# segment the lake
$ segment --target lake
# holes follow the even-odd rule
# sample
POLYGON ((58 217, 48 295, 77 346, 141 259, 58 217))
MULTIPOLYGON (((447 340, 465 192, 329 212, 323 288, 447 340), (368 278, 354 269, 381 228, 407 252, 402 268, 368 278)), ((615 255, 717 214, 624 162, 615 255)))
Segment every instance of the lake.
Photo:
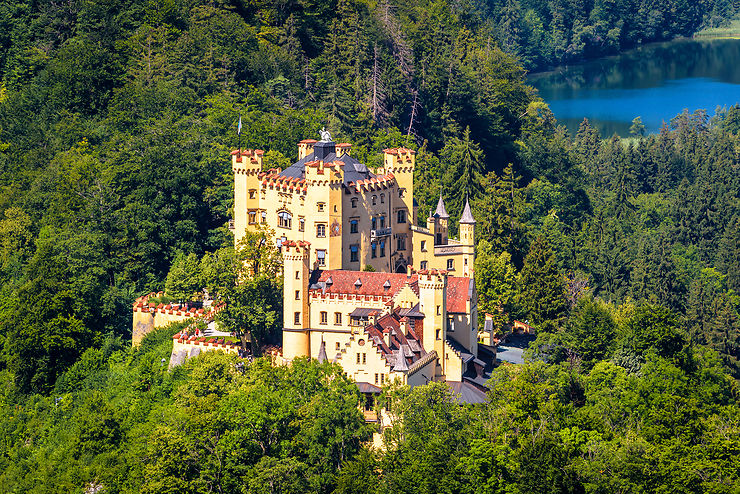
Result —
POLYGON ((643 46, 620 55, 592 61, 577 65, 560 67, 550 72, 531 74, 527 82, 537 88, 559 121, 567 126, 573 136, 585 116, 605 137, 615 133, 628 137, 632 120, 639 115, 649 132, 658 132, 664 121, 670 123, 671 119, 686 108, 691 112, 697 109, 706 109, 711 117, 718 106, 727 107, 740 102, 740 40, 725 39, 721 40, 680 40, 643 46))

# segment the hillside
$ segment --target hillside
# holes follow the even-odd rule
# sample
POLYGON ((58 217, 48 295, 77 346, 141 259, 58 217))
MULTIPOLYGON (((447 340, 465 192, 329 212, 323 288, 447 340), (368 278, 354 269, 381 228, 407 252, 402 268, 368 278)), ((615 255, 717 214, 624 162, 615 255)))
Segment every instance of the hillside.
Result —
MULTIPOLYGON (((88 0, 52 3, 0 1, 0 430, 0 491, 81 492, 99 485, 108 492, 674 492, 734 492, 738 487, 740 333, 740 105, 708 118, 706 111, 679 114, 657 134, 628 140, 601 137, 585 120, 576 136, 569 135, 525 81, 525 70, 612 52, 639 42, 689 35, 701 27, 721 26, 734 12, 730 1, 433 1, 392 2, 363 0, 267 2, 127 1, 88 0), (228 226, 234 199, 229 151, 237 146, 265 149, 265 167, 284 167, 296 158, 295 142, 316 136, 322 126, 353 144, 352 155, 375 167, 384 148, 402 145, 417 150, 416 194, 423 217, 442 193, 449 211, 458 213, 468 195, 477 222, 479 311, 493 313, 502 326, 514 318, 527 319, 539 330, 527 365, 496 370, 489 404, 478 408, 459 407, 444 389, 390 390, 383 398, 405 414, 390 437, 398 447, 376 455, 359 446, 369 435, 354 406, 359 397, 334 366, 306 363, 296 370, 273 369, 261 360, 239 375, 228 357, 207 355, 170 374, 162 365, 174 328, 155 333, 140 350, 129 349, 132 301, 140 294, 161 290, 189 266, 211 266, 215 280, 233 254, 228 226), (240 114, 244 125, 240 139, 235 132, 240 114)), ((241 293, 246 307, 270 298, 278 279, 271 286, 241 293)))

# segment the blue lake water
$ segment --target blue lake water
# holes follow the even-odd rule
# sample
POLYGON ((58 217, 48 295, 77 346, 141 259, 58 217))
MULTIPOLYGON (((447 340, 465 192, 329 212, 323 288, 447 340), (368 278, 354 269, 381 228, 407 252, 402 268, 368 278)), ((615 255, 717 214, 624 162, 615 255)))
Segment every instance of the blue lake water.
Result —
POLYGON ((539 90, 540 95, 548 104, 560 123, 565 124, 574 135, 582 119, 587 118, 605 137, 615 133, 627 137, 633 119, 639 115, 649 132, 657 132, 665 122, 670 124, 670 120, 685 109, 691 111, 705 108, 711 117, 718 107, 727 107, 740 102, 740 40, 720 40, 706 41, 682 40, 668 43, 647 45, 619 56, 602 59, 578 65, 558 68, 550 72, 531 74, 528 82, 539 90))

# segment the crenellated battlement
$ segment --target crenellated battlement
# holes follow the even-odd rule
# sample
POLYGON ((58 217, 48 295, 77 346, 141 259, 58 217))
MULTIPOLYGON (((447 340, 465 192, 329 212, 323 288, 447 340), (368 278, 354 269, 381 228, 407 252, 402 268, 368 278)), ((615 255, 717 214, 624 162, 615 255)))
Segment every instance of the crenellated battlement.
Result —
POLYGON ((387 189, 396 185, 395 177, 393 173, 386 174, 363 180, 359 180, 356 182, 350 182, 347 186, 355 188, 355 192, 367 191, 387 189))

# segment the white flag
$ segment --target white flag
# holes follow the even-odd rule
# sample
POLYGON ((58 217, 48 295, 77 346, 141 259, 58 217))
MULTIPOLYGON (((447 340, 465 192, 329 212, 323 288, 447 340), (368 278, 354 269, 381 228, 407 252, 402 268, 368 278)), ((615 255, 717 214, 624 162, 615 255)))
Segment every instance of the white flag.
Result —
POLYGON ((242 127, 242 123, 241 114, 239 117, 238 127, 237 132, 239 136, 241 133, 242 127))

